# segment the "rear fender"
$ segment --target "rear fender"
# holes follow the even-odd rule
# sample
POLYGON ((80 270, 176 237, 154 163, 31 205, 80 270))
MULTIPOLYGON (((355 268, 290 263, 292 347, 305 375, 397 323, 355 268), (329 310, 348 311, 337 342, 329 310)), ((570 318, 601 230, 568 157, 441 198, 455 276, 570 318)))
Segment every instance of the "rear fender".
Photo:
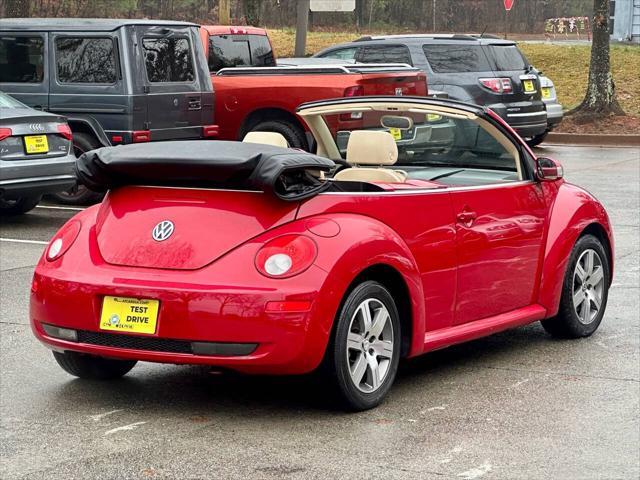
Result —
POLYGON ((73 133, 74 132, 80 132, 87 133, 94 136, 101 146, 111 146, 111 144, 99 122, 92 117, 88 116, 82 116, 75 115, 67 117, 67 121, 73 133))
POLYGON ((548 232, 545 247, 540 286, 538 297, 538 303, 546 308, 549 318, 558 313, 563 281, 571 252, 577 240, 589 226, 595 224, 600 226, 606 233, 610 255, 609 261, 612 274, 613 272, 613 234, 608 216, 603 206, 588 192, 576 186, 562 182, 556 188, 556 184, 545 184, 546 189, 558 188, 553 203, 550 207, 550 214, 548 232))
MULTIPOLYGON (((319 337, 326 339, 323 352, 330 336, 334 321, 344 298, 358 276, 369 267, 376 265, 386 265, 396 270, 404 280, 410 299, 412 332, 408 356, 412 356, 422 351, 423 344, 425 316, 424 295, 419 271, 414 258, 409 249, 401 237, 387 225, 369 217, 351 214, 335 214, 328 217, 319 216, 303 219, 307 226, 323 220, 339 227, 339 232, 334 237, 311 235, 318 245, 318 256, 314 264, 327 272, 327 276, 319 292, 318 303, 322 305, 324 313, 317 327, 321 330, 319 337)), ((327 234, 318 229, 318 233, 327 234)))

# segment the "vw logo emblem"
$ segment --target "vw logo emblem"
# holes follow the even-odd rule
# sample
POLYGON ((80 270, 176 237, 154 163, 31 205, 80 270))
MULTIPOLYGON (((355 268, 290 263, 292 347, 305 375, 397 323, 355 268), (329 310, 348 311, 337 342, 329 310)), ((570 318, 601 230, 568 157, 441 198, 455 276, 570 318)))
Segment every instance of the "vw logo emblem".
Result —
POLYGON ((152 233, 152 238, 158 242, 163 241, 169 238, 173 234, 174 230, 174 223, 168 220, 165 220, 160 222, 153 228, 152 233))

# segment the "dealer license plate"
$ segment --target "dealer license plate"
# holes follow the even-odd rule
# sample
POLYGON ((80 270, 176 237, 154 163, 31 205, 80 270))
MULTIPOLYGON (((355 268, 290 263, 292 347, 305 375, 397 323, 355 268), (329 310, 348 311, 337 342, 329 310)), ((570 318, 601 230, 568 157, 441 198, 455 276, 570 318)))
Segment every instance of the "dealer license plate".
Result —
POLYGON ((48 143, 46 135, 34 135, 32 136, 25 136, 24 139, 26 152, 27 154, 48 153, 49 149, 48 143))
POLYGON ((552 97, 552 93, 551 91, 552 89, 548 87, 544 87, 541 89, 542 97, 543 98, 547 99, 552 97))
POLYGON ((536 91, 535 85, 533 81, 534 80, 523 80, 523 84, 524 92, 527 93, 532 93, 536 91))
POLYGON ((156 330, 159 307, 159 301, 151 299, 140 299, 123 297, 105 296, 103 300, 102 311, 99 326, 101 330, 107 330, 133 333, 154 334, 156 330))
POLYGON ((402 132, 400 129, 396 128, 390 128, 389 131, 390 135, 391 134, 395 141, 398 141, 402 139, 402 132))

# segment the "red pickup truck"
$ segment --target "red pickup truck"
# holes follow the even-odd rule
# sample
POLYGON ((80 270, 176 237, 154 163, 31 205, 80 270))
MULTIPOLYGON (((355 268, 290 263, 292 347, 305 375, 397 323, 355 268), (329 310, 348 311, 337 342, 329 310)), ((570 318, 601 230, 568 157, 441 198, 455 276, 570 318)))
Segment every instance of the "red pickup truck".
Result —
POLYGON ((219 139, 240 140, 250 131, 274 131, 282 134, 292 147, 310 149, 309 140, 301 121, 295 114, 296 107, 305 102, 330 98, 366 95, 427 95, 426 75, 419 70, 405 65, 309 65, 294 67, 277 67, 271 44, 265 30, 251 27, 202 26, 201 37, 207 57, 215 94, 215 119, 219 126, 219 139))

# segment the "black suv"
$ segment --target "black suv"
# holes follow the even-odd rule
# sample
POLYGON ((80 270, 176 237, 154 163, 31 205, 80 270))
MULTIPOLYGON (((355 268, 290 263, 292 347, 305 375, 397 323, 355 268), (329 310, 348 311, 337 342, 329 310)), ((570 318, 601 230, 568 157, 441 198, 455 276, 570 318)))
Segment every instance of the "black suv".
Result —
MULTIPOLYGON (((0 20, 0 89, 31 107, 65 115, 72 130, 75 155, 102 146, 152 141, 205 138, 217 135, 213 114, 213 90, 197 25, 185 22, 145 20, 89 19, 4 19, 0 20)), ((93 194, 81 188, 60 195, 59 200, 75 203, 90 201, 93 194)))
POLYGON ((534 70, 514 42, 500 39, 493 36, 457 35, 391 35, 364 37, 356 41, 331 47, 317 53, 314 57, 354 60, 363 63, 407 63, 423 70, 427 75, 429 89, 444 91, 453 99, 489 107, 502 117, 524 138, 531 141, 547 130, 547 116, 545 106, 541 98, 541 88, 540 81, 534 70))

